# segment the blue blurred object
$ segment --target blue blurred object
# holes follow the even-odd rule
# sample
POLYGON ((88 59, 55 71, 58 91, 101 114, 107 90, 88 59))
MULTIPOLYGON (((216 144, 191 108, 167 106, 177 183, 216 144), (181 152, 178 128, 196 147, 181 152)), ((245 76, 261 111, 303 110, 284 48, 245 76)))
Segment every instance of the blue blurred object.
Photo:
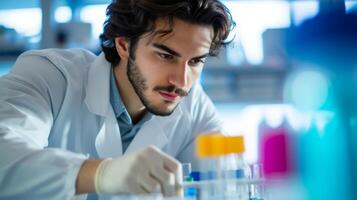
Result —
POLYGON ((245 178, 245 174, 244 169, 237 169, 239 170, 235 170, 235 176, 237 179, 244 178, 245 178))
POLYGON ((196 171, 192 171, 194 172, 191 172, 190 176, 192 177, 194 181, 200 181, 201 179, 201 177, 200 172, 196 171))
POLYGON ((357 50, 357 14, 353 13, 347 14, 330 12, 332 13, 325 13, 319 14, 315 17, 306 21, 300 26, 295 28, 291 28, 288 34, 287 41, 287 49, 290 55, 291 56, 300 60, 303 60, 321 64, 324 69, 337 70, 350 70, 354 67, 350 63, 355 63, 357 50))
POLYGON ((194 188, 188 188, 184 190, 184 197, 187 198, 193 198, 197 197, 198 193, 198 189, 194 188))
POLYGON ((300 157, 299 164, 300 174, 307 193, 308 199, 317 200, 353 199, 351 194, 350 181, 349 156, 347 146, 347 136, 341 123, 338 116, 334 116, 324 127, 320 128, 314 123, 308 131, 300 137, 299 150, 300 157))
POLYGON ((357 58, 357 13, 345 14, 341 12, 335 12, 331 11, 322 13, 311 19, 306 21, 300 26, 295 28, 291 28, 287 38, 287 48, 291 57, 299 61, 299 63, 311 64, 324 71, 331 86, 329 93, 333 94, 328 97, 329 107, 317 108, 314 112, 327 111, 332 112, 332 115, 323 127, 318 127, 314 121, 309 131, 300 137, 299 146, 299 165, 302 180, 307 191, 307 198, 312 200, 357 199, 357 127, 357 78, 356 74, 357 58))

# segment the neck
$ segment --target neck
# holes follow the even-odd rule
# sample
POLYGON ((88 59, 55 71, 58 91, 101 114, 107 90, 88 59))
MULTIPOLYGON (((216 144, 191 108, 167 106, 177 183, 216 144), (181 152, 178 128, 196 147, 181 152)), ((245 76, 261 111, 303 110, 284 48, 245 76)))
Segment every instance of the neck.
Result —
POLYGON ((119 64, 119 65, 114 68, 114 74, 116 78, 116 82, 118 90, 124 105, 126 108, 134 124, 141 120, 144 115, 146 112, 145 106, 142 103, 139 97, 136 93, 133 87, 128 78, 126 66, 124 66, 119 64))

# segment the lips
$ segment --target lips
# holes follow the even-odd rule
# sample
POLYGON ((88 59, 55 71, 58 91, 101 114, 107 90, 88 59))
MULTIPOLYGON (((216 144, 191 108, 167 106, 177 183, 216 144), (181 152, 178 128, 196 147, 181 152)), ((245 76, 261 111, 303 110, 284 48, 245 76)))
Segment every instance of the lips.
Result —
POLYGON ((173 93, 169 93, 161 91, 159 91, 159 94, 167 101, 175 101, 178 96, 177 94, 173 93))

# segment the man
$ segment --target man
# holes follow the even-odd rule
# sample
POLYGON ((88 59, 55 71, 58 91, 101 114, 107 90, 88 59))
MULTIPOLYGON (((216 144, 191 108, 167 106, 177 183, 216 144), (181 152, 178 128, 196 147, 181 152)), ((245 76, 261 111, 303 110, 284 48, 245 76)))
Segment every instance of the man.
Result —
POLYGON ((212 103, 205 94, 197 81, 202 70, 206 57, 215 54, 219 47, 223 45, 233 24, 230 14, 224 5, 217 0, 119 0, 109 5, 101 43, 103 51, 98 57, 84 50, 75 49, 67 50, 52 49, 27 52, 20 56, 9 74, 0 79, 0 199, 59 199, 86 198, 86 193, 113 194, 129 193, 133 194, 150 193, 160 191, 166 196, 178 194, 182 180, 180 162, 190 162, 197 170, 197 161, 194 155, 194 140, 199 133, 219 131, 221 127, 212 103))

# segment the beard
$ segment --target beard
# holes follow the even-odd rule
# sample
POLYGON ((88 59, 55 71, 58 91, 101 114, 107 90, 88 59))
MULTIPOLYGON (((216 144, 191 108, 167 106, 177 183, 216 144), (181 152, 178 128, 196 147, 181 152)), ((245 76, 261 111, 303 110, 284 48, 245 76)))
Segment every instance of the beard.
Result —
MULTIPOLYGON (((174 108, 171 109, 164 107, 155 106, 147 97, 144 93, 149 89, 147 82, 145 78, 140 71, 139 67, 135 64, 135 59, 130 55, 128 60, 127 69, 127 75, 130 82, 139 98, 145 107, 146 107, 147 111, 155 115, 162 116, 166 116, 171 115, 178 105, 178 103, 176 104, 174 108)), ((159 91, 174 92, 180 96, 181 97, 187 96, 188 92, 173 85, 169 85, 171 86, 158 86, 154 87, 153 91, 159 91)), ((167 106, 173 102, 165 102, 167 106)))

